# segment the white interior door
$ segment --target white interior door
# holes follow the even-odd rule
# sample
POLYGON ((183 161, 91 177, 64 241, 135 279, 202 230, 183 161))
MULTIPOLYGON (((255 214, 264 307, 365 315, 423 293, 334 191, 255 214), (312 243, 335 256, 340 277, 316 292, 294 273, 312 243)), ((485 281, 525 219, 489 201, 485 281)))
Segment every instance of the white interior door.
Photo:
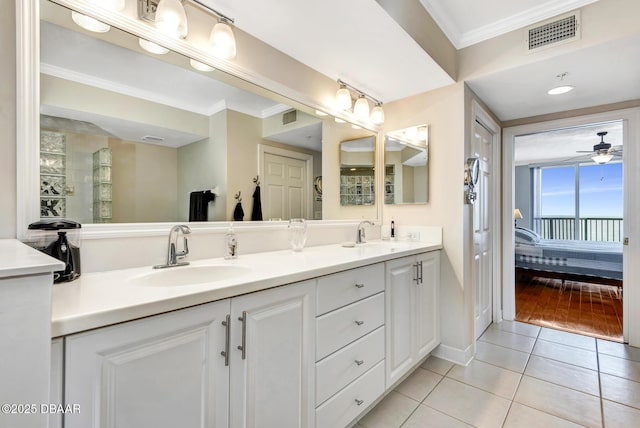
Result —
POLYGON ((476 186, 477 198, 473 207, 473 238, 474 242, 473 267, 473 282, 475 289, 475 302, 474 315, 476 340, 492 322, 493 304, 493 236, 491 210, 493 196, 491 191, 492 187, 493 163, 492 155, 493 151, 493 134, 478 122, 474 120, 472 145, 471 149, 474 156, 478 157, 480 164, 478 181, 476 186))
POLYGON ((264 153, 264 182, 265 194, 263 205, 265 219, 278 219, 287 220, 291 218, 307 218, 307 180, 306 161, 269 153, 264 153))

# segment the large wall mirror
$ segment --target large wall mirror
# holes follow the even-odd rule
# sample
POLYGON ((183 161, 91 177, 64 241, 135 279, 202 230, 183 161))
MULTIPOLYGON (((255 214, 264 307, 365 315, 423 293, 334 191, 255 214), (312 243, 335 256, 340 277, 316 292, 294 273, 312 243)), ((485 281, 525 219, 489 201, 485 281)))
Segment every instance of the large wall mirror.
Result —
MULTIPOLYGON (((34 152, 39 156, 40 218, 66 218, 83 223, 130 223, 208 221, 228 221, 232 219, 235 205, 241 197, 246 221, 251 219, 254 191, 259 183, 263 220, 284 220, 295 217, 317 220, 355 219, 360 217, 377 218, 375 206, 365 213, 355 213, 342 206, 339 186, 330 185, 340 181, 341 169, 338 147, 342 141, 364 139, 374 148, 377 139, 372 131, 337 122, 313 109, 157 45, 151 45, 154 54, 142 48, 139 37, 113 27, 102 33, 88 31, 76 25, 68 8, 43 0, 40 4, 40 140, 34 152)), ((372 175, 370 183, 372 206, 375 180, 372 175)))
POLYGON ((385 134, 384 145, 384 200, 385 204, 425 204, 428 200, 428 125, 423 124, 389 132, 385 134))

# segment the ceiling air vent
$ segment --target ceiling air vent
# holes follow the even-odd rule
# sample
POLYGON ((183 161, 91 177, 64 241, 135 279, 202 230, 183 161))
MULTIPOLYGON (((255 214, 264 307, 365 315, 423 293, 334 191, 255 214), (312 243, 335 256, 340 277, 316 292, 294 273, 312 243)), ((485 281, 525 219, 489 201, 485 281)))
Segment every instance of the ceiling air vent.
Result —
POLYGON ((165 140, 163 137, 148 135, 146 135, 141 138, 142 142, 143 141, 151 143, 160 143, 164 141, 165 140))
POLYGON ((283 125, 286 125, 297 121, 297 110, 293 109, 283 113, 282 120, 283 125))
POLYGON ((527 33, 526 39, 527 45, 527 52, 537 51, 543 48, 552 47, 565 43, 574 41, 580 39, 580 14, 578 10, 574 12, 554 18, 526 29, 527 33))

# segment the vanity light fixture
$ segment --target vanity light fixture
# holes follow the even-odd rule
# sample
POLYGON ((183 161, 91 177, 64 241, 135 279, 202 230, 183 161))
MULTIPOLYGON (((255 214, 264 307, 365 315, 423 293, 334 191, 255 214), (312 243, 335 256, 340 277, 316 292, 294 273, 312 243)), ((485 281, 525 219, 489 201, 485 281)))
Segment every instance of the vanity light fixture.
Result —
POLYGON ((168 53, 170 49, 167 49, 155 43, 142 38, 139 38, 139 45, 145 50, 151 53, 159 55, 163 55, 168 53))
POLYGON ((362 120, 366 120, 369 116, 370 110, 368 102, 364 95, 365 94, 360 94, 354 105, 353 112, 356 117, 362 120))
POLYGON ((549 89, 547 93, 550 95, 558 95, 563 94, 569 92, 574 89, 574 86, 563 84, 564 79, 568 74, 568 72, 564 72, 557 75, 557 76, 560 80, 559 85, 554 87, 554 88, 549 89))
MULTIPOLYGON (((187 18, 183 4, 184 0, 138 0, 138 18, 152 23, 162 32, 172 37, 179 38, 184 38, 187 36, 188 28, 187 18)), ((218 17, 218 22, 213 26, 209 38, 209 44, 208 48, 211 54, 218 58, 227 60, 235 58, 236 54, 236 43, 231 24, 235 23, 234 19, 227 16, 210 7, 199 0, 189 0, 193 3, 207 11, 211 12, 218 17)), ((153 53, 158 53, 151 50, 148 50, 153 53)))
POLYGON ((350 92, 346 85, 340 80, 337 82, 341 85, 336 93, 336 102, 338 110, 347 110, 351 109, 352 101, 350 92))
POLYGON ((159 0, 155 13, 155 27, 163 33, 171 37, 178 38, 185 38, 188 31, 188 26, 185 9, 180 0, 159 0))
POLYGON ((194 69, 205 72, 210 72, 214 70, 214 68, 208 65, 190 58, 190 64, 194 69))
POLYGON ((382 103, 379 102, 375 104, 375 105, 371 112, 371 119, 374 124, 379 125, 383 124, 385 119, 384 114, 384 112, 382 108, 382 103))
POLYGON ((371 120, 374 124, 379 125, 384 122, 384 112, 382 108, 382 102, 376 99, 362 91, 348 84, 340 79, 336 80, 340 86, 336 94, 336 105, 339 110, 350 110, 352 106, 351 102, 352 102, 350 90, 357 93, 358 97, 353 107, 353 113, 355 117, 361 120, 371 120), (374 108, 370 111, 369 104, 367 98, 374 102, 374 108))
MULTIPOLYGON (((72 19, 76 24, 85 29, 93 32, 104 33, 110 30, 111 26, 86 15, 73 11, 71 13, 72 19)), ((105 1, 95 0, 88 0, 88 2, 94 5, 115 11, 120 11, 124 9, 125 4, 125 0, 109 0, 105 1)))

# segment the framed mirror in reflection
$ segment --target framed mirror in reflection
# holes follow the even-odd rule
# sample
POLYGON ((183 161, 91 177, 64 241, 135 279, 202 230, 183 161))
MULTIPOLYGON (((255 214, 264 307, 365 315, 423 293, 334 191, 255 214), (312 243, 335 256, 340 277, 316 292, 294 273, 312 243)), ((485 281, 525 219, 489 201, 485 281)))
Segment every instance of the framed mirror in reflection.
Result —
POLYGON ((340 203, 343 206, 356 205, 375 205, 375 137, 365 137, 341 142, 340 145, 340 203))
MULTIPOLYGON (((340 168, 332 148, 355 134, 350 124, 338 124, 331 118, 318 115, 315 110, 171 51, 152 53, 142 48, 138 37, 112 27, 105 33, 90 32, 77 26, 72 19, 70 10, 48 1, 41 1, 40 136, 40 217, 62 217, 85 223, 185 222, 194 219, 201 221, 227 221, 232 220, 237 201, 233 196, 240 192, 246 220, 251 220, 256 197, 260 198, 262 219, 266 220, 295 218, 315 219, 348 219, 350 213, 340 212, 339 193, 325 189, 320 198, 314 190, 314 177, 339 177, 340 168), (255 176, 260 179, 260 188, 256 190, 255 176)), ((360 129, 357 136, 373 136, 372 132, 360 129)))
POLYGON ((389 132, 385 134, 384 149, 384 163, 385 167, 384 184, 384 204, 419 204, 428 202, 428 125, 423 124, 389 132))

